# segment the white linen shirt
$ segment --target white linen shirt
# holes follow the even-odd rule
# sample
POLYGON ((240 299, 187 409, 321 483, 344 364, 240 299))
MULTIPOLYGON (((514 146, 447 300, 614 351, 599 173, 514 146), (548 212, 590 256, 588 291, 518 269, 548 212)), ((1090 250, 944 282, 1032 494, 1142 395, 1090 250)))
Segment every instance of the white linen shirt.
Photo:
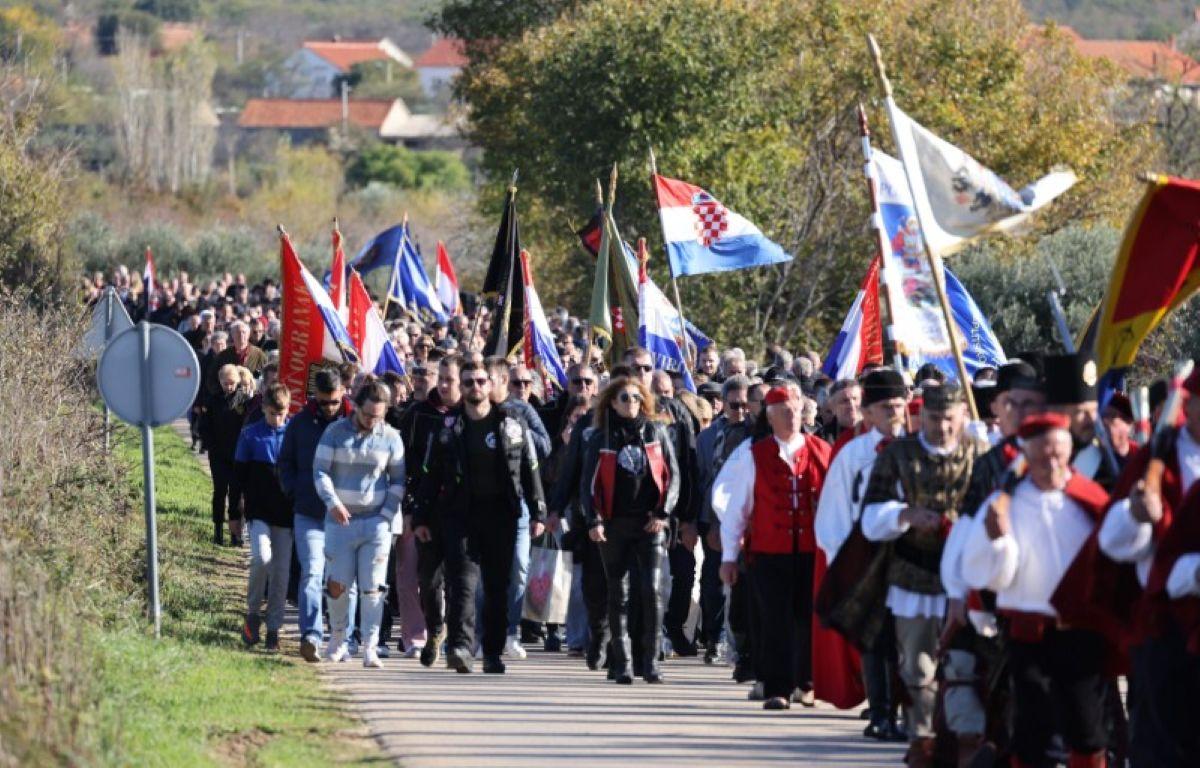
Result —
POLYGON ((814 532, 817 544, 825 554, 827 562, 832 562, 840 548, 849 536, 861 513, 861 501, 870 472, 877 455, 877 447, 885 436, 877 430, 873 429, 852 439, 843 446, 834 459, 823 482, 822 489, 814 521, 814 532))
MULTIPOLYGON (((734 451, 726 461, 713 484, 711 502, 713 510, 719 521, 722 546, 722 562, 736 562, 741 550, 743 536, 753 509, 754 491, 756 472, 751 440, 744 440, 734 451)), ((805 445, 803 433, 797 433, 787 443, 774 436, 781 459, 791 466, 795 456, 805 445)))

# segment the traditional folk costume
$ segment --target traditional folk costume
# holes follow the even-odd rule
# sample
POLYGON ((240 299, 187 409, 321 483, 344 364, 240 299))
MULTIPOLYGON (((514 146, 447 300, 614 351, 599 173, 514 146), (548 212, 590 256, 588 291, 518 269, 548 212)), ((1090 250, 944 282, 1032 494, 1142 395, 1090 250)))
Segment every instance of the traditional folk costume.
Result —
MULTIPOLYGON (((948 600, 940 578, 940 567, 946 536, 960 513, 974 462, 984 447, 963 434, 954 446, 935 447, 920 434, 893 441, 878 457, 865 493, 862 532, 868 540, 890 543, 876 557, 883 560, 883 577, 887 585, 886 606, 894 616, 901 678, 908 689, 910 702, 905 712, 910 743, 909 765, 928 765, 934 750, 934 713, 937 696, 937 651, 948 600), (913 530, 898 518, 909 506, 926 508, 942 516, 942 528, 933 532, 913 530)), ((925 388, 923 408, 941 411, 964 404, 964 394, 957 385, 925 388)), ((979 709, 977 701, 969 705, 979 709)))
MULTIPOLYGON (((815 539, 813 523, 818 498, 829 464, 830 446, 821 439, 797 433, 786 443, 773 435, 740 445, 719 472, 713 487, 712 506, 720 522, 723 563, 736 563, 745 541, 747 572, 759 623, 760 636, 755 644, 756 670, 768 703, 779 698, 789 701, 796 689, 811 689, 812 667, 811 636, 815 539)), ((787 389, 777 388, 768 392, 765 402, 768 406, 786 401, 787 389)))
MULTIPOLYGON (((1063 596, 1063 603, 1084 603, 1104 620, 1101 625, 1124 633, 1120 638, 1130 644, 1132 761, 1135 766, 1194 766, 1200 753, 1200 713, 1200 601, 1195 582, 1200 549, 1200 443, 1185 426, 1168 429, 1155 444, 1141 449, 1129 462, 1113 494, 1115 499, 1096 538, 1101 555, 1090 566, 1095 575, 1090 589, 1077 589, 1063 596), (1164 462, 1161 489, 1163 517, 1156 525, 1134 519, 1129 496, 1154 456, 1164 462)), ((1200 374, 1193 374, 1183 385, 1192 397, 1200 396, 1200 374)), ((1087 563, 1080 562, 1073 569, 1080 578, 1087 563)))
MULTIPOLYGON (((1006 636, 1012 691, 1014 765, 1047 766, 1047 753, 1057 725, 1070 752, 1068 766, 1103 766, 1107 735, 1103 724, 1106 693, 1105 642, 1101 633, 1065 624, 1051 601, 1065 573, 1098 525, 1109 497, 1098 484, 1073 472, 1062 489, 1040 489, 1028 477, 1017 484, 1010 501, 1010 531, 993 540, 986 529, 986 508, 975 516, 963 548, 962 573, 972 588, 993 590, 1006 636)), ((1029 440, 1052 430, 1068 430, 1068 421, 1063 415, 1048 414, 1027 418, 1019 435, 1029 440)))

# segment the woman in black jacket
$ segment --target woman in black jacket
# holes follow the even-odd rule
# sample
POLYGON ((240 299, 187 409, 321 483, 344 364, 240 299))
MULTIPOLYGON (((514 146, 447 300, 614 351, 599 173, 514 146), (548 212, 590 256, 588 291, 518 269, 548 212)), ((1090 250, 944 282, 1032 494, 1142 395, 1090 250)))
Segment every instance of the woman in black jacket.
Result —
POLYGON ((640 651, 642 656, 641 673, 648 684, 662 682, 658 659, 661 634, 661 594, 658 586, 665 559, 666 526, 679 497, 679 469, 672 442, 664 425, 657 419, 653 396, 642 384, 630 378, 618 377, 601 394, 593 415, 593 426, 584 437, 580 500, 592 540, 599 543, 607 580, 609 624, 613 636, 610 677, 620 684, 631 684, 631 645, 628 629, 629 580, 633 573, 642 613, 640 651))

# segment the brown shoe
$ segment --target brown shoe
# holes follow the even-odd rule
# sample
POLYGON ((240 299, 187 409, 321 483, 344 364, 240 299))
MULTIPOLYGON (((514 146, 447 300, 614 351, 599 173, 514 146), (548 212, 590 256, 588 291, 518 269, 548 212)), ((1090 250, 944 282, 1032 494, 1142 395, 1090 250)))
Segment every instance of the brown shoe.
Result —
POLYGON ((935 742, 934 738, 919 738, 912 741, 905 759, 905 764, 911 768, 930 768, 934 765, 935 742))

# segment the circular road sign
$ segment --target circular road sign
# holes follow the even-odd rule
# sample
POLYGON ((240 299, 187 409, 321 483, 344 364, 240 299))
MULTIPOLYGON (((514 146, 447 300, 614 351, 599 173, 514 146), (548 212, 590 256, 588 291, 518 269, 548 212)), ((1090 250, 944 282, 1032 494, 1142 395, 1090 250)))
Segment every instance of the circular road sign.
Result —
POLYGON ((184 414, 194 401, 200 385, 198 360, 190 344, 176 331, 161 325, 149 324, 144 321, 109 340, 100 358, 97 371, 98 387, 106 404, 122 420, 135 425, 158 426, 170 422, 184 414))

